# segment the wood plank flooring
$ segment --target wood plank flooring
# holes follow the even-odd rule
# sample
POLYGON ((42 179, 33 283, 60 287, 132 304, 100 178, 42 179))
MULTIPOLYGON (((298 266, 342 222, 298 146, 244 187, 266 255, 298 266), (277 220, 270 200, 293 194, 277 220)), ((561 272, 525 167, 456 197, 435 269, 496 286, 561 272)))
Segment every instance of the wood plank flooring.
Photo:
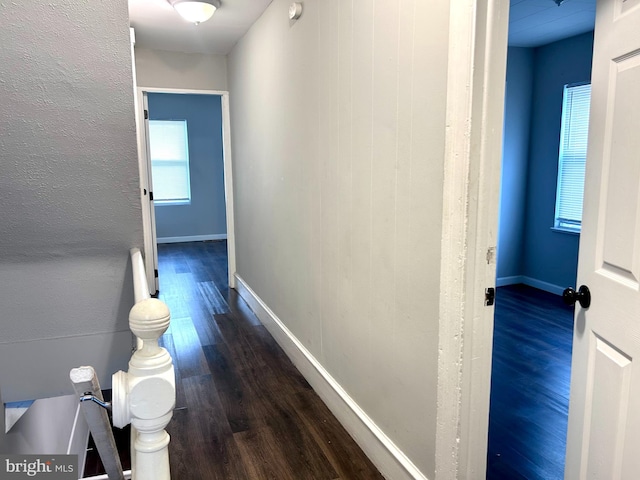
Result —
POLYGON ((523 479, 558 480, 563 478, 566 440, 573 326, 573 307, 564 306, 561 297, 522 285, 497 288, 494 335, 487 480, 514 480, 523 479))
POLYGON ((170 455, 172 479, 235 480, 272 479, 282 480, 383 479, 381 475, 335 418, 237 293, 228 288, 227 273, 226 241, 158 245, 160 298, 169 305, 172 316, 171 326, 162 339, 163 346, 169 350, 175 362, 177 387, 177 403, 173 418, 167 429, 171 436, 170 455))

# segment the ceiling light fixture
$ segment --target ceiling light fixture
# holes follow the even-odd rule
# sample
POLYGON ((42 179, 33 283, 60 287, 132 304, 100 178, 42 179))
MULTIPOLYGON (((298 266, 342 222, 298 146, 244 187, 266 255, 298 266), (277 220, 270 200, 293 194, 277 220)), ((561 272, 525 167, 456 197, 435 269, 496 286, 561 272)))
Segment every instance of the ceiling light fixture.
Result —
POLYGON ((168 0, 175 10, 187 21, 197 25, 205 21, 209 20, 220 6, 220 0, 168 0))

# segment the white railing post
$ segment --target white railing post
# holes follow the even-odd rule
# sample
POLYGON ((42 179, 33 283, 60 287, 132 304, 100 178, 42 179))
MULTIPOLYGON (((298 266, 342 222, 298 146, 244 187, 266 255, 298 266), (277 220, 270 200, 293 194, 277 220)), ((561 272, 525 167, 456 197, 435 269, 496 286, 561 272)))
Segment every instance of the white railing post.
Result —
POLYGON ((130 311, 129 318, 130 329, 138 337, 137 348, 130 359, 128 372, 120 371, 113 375, 112 413, 114 426, 122 428, 130 423, 132 427, 131 456, 132 463, 131 467, 133 480, 170 480, 170 473, 168 449, 170 438, 165 428, 172 417, 176 394, 174 369, 172 359, 168 352, 157 343, 159 339, 170 325, 170 313, 166 304, 159 300, 150 297, 148 287, 144 273, 144 263, 139 249, 132 249, 131 254, 135 299, 136 303, 130 311))
POLYGON ((137 480, 170 480, 168 448, 169 436, 165 429, 172 416, 175 403, 175 374, 171 357, 166 350, 158 345, 158 340, 169 326, 170 316, 168 307, 160 300, 149 298, 139 302, 131 309, 129 318, 131 331, 142 341, 142 348, 135 351, 129 363, 129 372, 116 372, 113 377, 113 392, 112 405, 114 426, 121 428, 131 423, 136 432, 132 439, 132 479, 137 480))

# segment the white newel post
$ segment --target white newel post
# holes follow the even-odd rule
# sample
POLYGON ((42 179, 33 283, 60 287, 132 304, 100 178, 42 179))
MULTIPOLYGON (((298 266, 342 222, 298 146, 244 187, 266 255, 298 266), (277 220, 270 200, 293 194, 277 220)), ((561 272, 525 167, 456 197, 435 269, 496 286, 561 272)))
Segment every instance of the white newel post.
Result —
POLYGON ((166 350, 158 345, 158 339, 168 328, 170 321, 170 313, 168 308, 162 301, 152 298, 147 298, 136 303, 130 312, 129 319, 131 331, 141 340, 142 347, 135 351, 129 363, 128 373, 120 371, 113 375, 113 390, 112 409, 114 426, 121 428, 130 423, 135 433, 132 437, 132 480, 170 480, 168 448, 169 436, 165 429, 172 417, 176 394, 174 369, 171 356, 166 350))

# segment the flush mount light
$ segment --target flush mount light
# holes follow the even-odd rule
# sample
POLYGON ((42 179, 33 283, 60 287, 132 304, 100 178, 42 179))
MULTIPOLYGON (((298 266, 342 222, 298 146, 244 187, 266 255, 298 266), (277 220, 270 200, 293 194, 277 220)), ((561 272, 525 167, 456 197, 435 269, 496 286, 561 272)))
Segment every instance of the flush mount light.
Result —
POLYGON ((209 20, 220 6, 220 0, 169 0, 168 1, 179 14, 187 21, 196 24, 209 20))

